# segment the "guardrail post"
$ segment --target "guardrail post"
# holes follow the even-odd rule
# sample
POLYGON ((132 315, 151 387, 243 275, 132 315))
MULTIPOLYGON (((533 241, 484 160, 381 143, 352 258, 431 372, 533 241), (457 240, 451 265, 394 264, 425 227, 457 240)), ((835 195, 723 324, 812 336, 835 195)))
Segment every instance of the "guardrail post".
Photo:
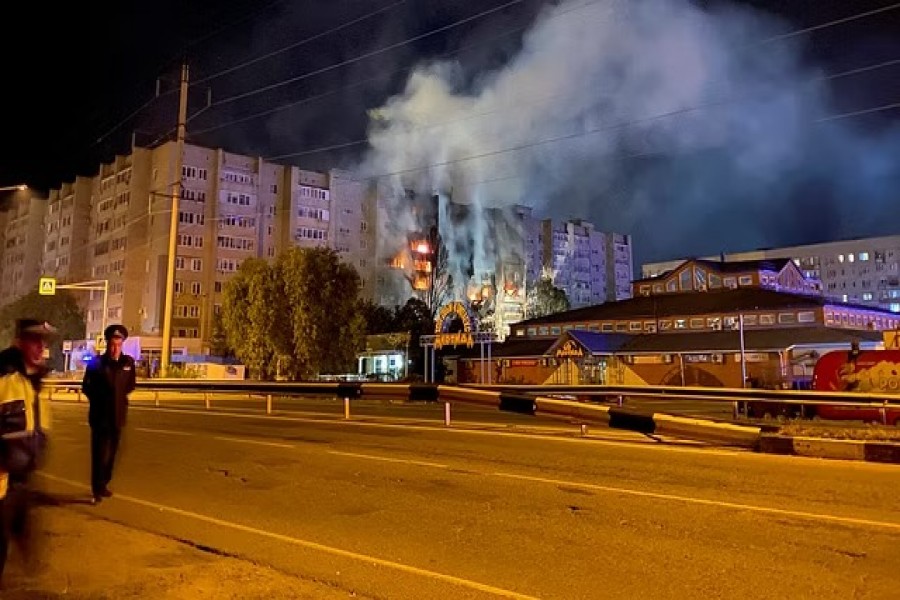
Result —
POLYGON ((155 406, 158 407, 160 406, 159 396, 159 392, 155 390, 154 394, 154 398, 155 406))
POLYGON ((580 424, 580 432, 581 436, 587 436, 588 434, 588 425, 584 423, 580 424))
POLYGON ((81 403, 82 399, 82 393, 80 389, 77 389, 76 392, 77 398, 77 402, 80 403, 81 403))
POLYGON ((623 395, 618 395, 617 398, 617 405, 618 407, 622 407, 624 403, 624 399, 623 395))
POLYGON ((447 400, 444 404, 444 425, 448 428, 451 424, 451 403, 447 400))
POLYGON ((734 420, 738 419, 740 411, 739 408, 739 402, 740 401, 736 400, 732 402, 733 406, 733 413, 732 417, 734 420))
POLYGON ((210 403, 209 394, 205 391, 203 395, 204 397, 205 409, 208 410, 210 409, 210 403))
POLYGON ((344 419, 350 419, 350 398, 348 397, 344 397, 343 399, 344 415, 344 419))
POLYGON ((272 413, 272 394, 267 394, 266 399, 266 413, 269 415, 273 414, 272 413))

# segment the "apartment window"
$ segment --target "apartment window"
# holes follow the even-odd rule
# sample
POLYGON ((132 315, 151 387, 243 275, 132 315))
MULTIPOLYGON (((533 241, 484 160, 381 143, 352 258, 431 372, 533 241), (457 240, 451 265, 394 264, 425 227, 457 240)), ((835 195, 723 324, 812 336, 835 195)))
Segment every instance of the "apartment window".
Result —
POLYGON ((240 206, 252 206, 255 202, 254 197, 248 194, 232 192, 224 192, 224 201, 229 204, 240 206))
POLYGON ((327 240, 327 231, 320 229, 301 227, 296 230, 295 237, 296 240, 310 239, 315 240, 327 240))
POLYGON ((201 168, 192 166, 184 165, 182 168, 182 175, 184 178, 204 180, 208 180, 208 173, 206 168, 201 168))
POLYGON ((869 259, 869 253, 867 252, 860 252, 858 255, 859 260, 862 261, 868 261, 869 259))
POLYGON ((892 312, 896 313, 900 313, 900 303, 891 303, 889 306, 889 310, 892 312))
POLYGON ((182 281, 175 281, 174 286, 174 290, 176 294, 180 294, 184 293, 184 282, 182 281))
POLYGON ((199 282, 192 282, 191 287, 191 291, 192 295, 197 296, 201 295, 202 291, 202 284, 199 282))
POLYGON ((184 224, 190 224, 203 225, 205 222, 205 215, 199 213, 185 212, 179 211, 179 223, 184 224))
POLYGON ((273 247, 269 247, 267 250, 267 256, 271 258, 274 257, 275 257, 275 248, 273 247))
POLYGON ((202 259, 197 258, 193 258, 192 261, 191 270, 197 272, 202 271, 202 259))
POLYGON ((206 201, 206 192, 201 190, 195 190, 186 188, 182 188, 181 195, 181 199, 202 203, 206 201))
POLYGON ((869 292, 867 292, 862 294, 862 300, 865 301, 869 301, 873 300, 873 294, 869 292))
POLYGON ((214 292, 217 293, 221 293, 223 288, 222 283, 221 281, 215 281, 214 284, 214 292))
POLYGON ((179 270, 183 270, 185 269, 186 259, 183 257, 176 257, 175 261, 176 269, 179 270))
POLYGON ((271 184, 270 189, 271 193, 277 193, 277 184, 271 184))
POLYGON ((330 214, 329 210, 305 206, 298 206, 298 218, 305 218, 322 221, 330 221, 330 214))
POLYGON ((246 173, 237 172, 229 171, 224 171, 223 174, 222 179, 228 182, 244 184, 253 184, 253 179, 251 175, 246 173))
POLYGON ((217 236, 217 246, 220 248, 224 248, 242 250, 253 250, 254 246, 254 240, 247 238, 243 238, 228 236, 217 236))

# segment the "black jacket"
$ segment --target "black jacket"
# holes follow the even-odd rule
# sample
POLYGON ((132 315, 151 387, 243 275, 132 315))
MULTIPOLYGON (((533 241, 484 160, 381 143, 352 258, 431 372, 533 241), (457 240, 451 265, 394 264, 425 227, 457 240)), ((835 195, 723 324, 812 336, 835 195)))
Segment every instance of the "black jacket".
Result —
POLYGON ((89 401, 89 423, 92 428, 121 427, 125 426, 128 404, 128 395, 135 389, 136 379, 135 362, 131 356, 123 354, 117 360, 113 360, 107 352, 90 363, 85 373, 82 388, 89 401))

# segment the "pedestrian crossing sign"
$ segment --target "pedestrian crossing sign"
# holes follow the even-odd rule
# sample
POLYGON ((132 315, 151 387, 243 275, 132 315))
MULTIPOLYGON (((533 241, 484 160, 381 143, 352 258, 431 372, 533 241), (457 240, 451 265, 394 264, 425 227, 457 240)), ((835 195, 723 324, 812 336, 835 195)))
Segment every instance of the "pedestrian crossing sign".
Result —
POLYGON ((39 284, 39 295, 55 295, 56 287, 56 279, 51 277, 41 277, 39 284))

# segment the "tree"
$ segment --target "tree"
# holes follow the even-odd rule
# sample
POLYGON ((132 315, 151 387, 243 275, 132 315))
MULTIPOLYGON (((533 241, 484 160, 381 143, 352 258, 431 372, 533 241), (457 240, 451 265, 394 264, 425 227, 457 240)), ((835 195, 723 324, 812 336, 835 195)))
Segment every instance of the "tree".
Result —
POLYGON ((387 333, 398 331, 396 327, 395 314, 392 310, 374 303, 368 300, 361 300, 359 304, 359 310, 365 322, 365 335, 373 335, 387 333))
POLYGON ((234 356, 234 351, 228 344, 226 333, 222 318, 222 312, 213 313, 212 326, 212 332, 210 342, 210 352, 213 356, 217 356, 229 358, 234 356))
POLYGON ((223 293, 222 323, 227 344, 234 350, 235 354, 247 367, 252 377, 263 379, 274 378, 279 358, 276 340, 288 326, 280 309, 283 304, 283 286, 279 286, 276 270, 263 259, 250 259, 243 262, 238 272, 225 286, 223 293))
POLYGON ((449 252, 440 235, 437 227, 433 226, 429 231, 428 242, 430 252, 429 257, 431 268, 428 287, 424 295, 424 301, 429 310, 430 319, 434 320, 439 310, 452 296, 454 281, 452 275, 449 271, 449 252))
POLYGON ((83 311, 72 294, 61 289, 54 295, 45 296, 34 291, 0 309, 0 344, 4 347, 10 345, 14 336, 15 320, 25 318, 32 318, 48 322, 58 329, 58 333, 50 343, 50 359, 48 366, 56 370, 62 370, 64 366, 64 355, 62 351, 62 340, 75 340, 84 339, 86 332, 86 324, 83 311))
POLYGON ((569 310, 570 304, 565 292, 554 285, 551 278, 547 277, 543 277, 529 292, 527 297, 526 314, 527 318, 537 318, 548 315, 569 310))
POLYGON ((342 262, 334 250, 322 248, 309 249, 292 248, 280 256, 275 266, 283 285, 282 291, 290 326, 285 328, 292 334, 287 372, 292 378, 305 379, 318 374, 347 372, 353 366, 357 353, 364 345, 365 321, 359 309, 358 297, 361 286, 360 278, 352 267, 342 262))

